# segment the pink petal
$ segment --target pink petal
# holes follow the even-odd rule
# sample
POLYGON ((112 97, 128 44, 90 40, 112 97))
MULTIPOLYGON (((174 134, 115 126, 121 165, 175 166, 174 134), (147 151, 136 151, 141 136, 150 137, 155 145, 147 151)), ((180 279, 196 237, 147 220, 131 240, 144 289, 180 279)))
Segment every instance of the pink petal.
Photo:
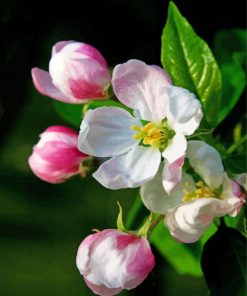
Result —
POLYGON ((91 80, 91 82, 89 82, 81 79, 75 80, 72 79, 68 80, 68 83, 73 96, 77 99, 84 99, 90 98, 101 99, 99 98, 105 99, 107 96, 103 89, 101 85, 94 84, 91 80))
POLYGON ((28 161, 29 165, 32 170, 34 174, 42 180, 53 184, 61 183, 65 181, 70 177, 74 175, 79 173, 79 165, 72 165, 68 168, 59 169, 49 162, 41 158, 37 153, 33 153, 29 158, 28 161))
POLYGON ((59 183, 64 182, 68 178, 80 172, 80 165, 83 160, 89 157, 89 156, 81 152, 77 148, 77 139, 78 135, 77 132, 69 128, 62 126, 51 126, 44 131, 40 136, 40 140, 38 142, 33 148, 33 152, 29 159, 29 164, 32 170, 36 176, 45 181, 52 183, 59 183))
POLYGON ((125 284, 124 288, 127 289, 132 289, 136 287, 143 282, 148 275, 151 271, 154 268, 155 264, 154 256, 153 256, 151 248, 146 238, 142 237, 139 244, 139 248, 137 251, 135 256, 132 261, 127 267, 128 274, 133 276, 133 280, 132 280, 125 284))
POLYGON ((153 121, 161 120, 166 117, 167 106, 168 98, 166 89, 169 84, 163 71, 159 70, 159 72, 156 67, 146 65, 144 62, 137 60, 130 60, 126 63, 118 65, 114 68, 112 81, 113 89, 117 97, 122 103, 131 108, 139 111, 142 118, 146 120, 153 121))
POLYGON ((63 102, 70 103, 82 103, 81 101, 76 99, 70 98, 64 95, 60 90, 56 88, 52 82, 52 80, 50 74, 46 71, 42 70, 38 68, 33 68, 32 71, 32 77, 34 85, 39 92, 44 95, 63 102))
POLYGON ((149 65, 152 66, 157 72, 158 70, 159 74, 163 75, 163 76, 165 79, 167 83, 167 84, 171 84, 172 86, 172 82, 170 77, 166 71, 162 68, 156 65, 149 65))
POLYGON ((94 47, 88 44, 82 43, 81 42, 79 46, 76 50, 76 52, 78 52, 88 57, 93 60, 97 61, 98 63, 102 65, 102 67, 108 68, 107 62, 106 61, 100 52, 94 47))
POLYGON ((39 155, 42 159, 47 161, 51 163, 51 166, 59 170, 70 170, 72 166, 73 167, 77 166, 77 170, 82 159, 86 157, 86 155, 82 153, 75 147, 70 147, 62 142, 58 141, 53 141, 51 142, 47 142, 41 147, 35 146, 33 151, 39 155))
POLYGON ((45 131, 46 132, 53 132, 65 134, 71 137, 74 137, 76 140, 78 137, 78 133, 74 130, 68 127, 64 126, 52 126, 48 127, 45 131))
POLYGON ((221 198, 227 202, 231 207, 231 211, 227 214, 233 217, 237 216, 237 215, 246 201, 246 194, 240 190, 242 189, 241 188, 239 184, 233 180, 229 179, 226 173, 224 174, 223 183, 223 189, 221 194, 221 198))
POLYGON ((129 244, 135 243, 139 241, 139 237, 138 237, 135 235, 130 235, 122 234, 121 236, 121 234, 116 237, 117 241, 117 248, 121 250, 122 249, 126 248, 129 244))

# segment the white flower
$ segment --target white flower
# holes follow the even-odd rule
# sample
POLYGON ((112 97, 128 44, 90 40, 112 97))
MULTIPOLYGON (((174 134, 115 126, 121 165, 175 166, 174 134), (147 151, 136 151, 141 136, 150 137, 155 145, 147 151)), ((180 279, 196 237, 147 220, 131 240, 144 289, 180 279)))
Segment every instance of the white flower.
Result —
POLYGON ((150 211, 166 215, 165 222, 170 232, 174 238, 182 242, 191 243, 197 241, 203 233, 211 224, 214 218, 223 216, 227 214, 233 217, 237 215, 241 207, 245 201, 245 196, 241 191, 239 185, 234 181, 229 179, 225 173, 219 153, 212 147, 201 141, 190 141, 188 144, 187 154, 190 164, 196 173, 200 176, 201 180, 194 181, 190 175, 183 173, 182 180, 168 196, 161 185, 162 173, 160 169, 154 179, 148 182, 141 187, 141 194, 142 200, 145 205, 150 211))
POLYGON ((170 79, 164 70, 156 66, 149 66, 139 60, 131 60, 126 63, 118 65, 114 68, 112 81, 113 89, 118 99, 124 104, 134 110, 135 117, 125 110, 114 107, 104 107, 88 111, 82 121, 78 144, 79 150, 97 157, 113 157, 101 165, 93 175, 101 184, 110 189, 131 188, 137 187, 154 177, 158 171, 162 155, 166 160, 163 175, 163 184, 166 191, 170 192, 179 181, 181 177, 181 169, 187 147, 186 135, 191 135, 198 127, 203 115, 200 102, 188 90, 171 85, 170 79))

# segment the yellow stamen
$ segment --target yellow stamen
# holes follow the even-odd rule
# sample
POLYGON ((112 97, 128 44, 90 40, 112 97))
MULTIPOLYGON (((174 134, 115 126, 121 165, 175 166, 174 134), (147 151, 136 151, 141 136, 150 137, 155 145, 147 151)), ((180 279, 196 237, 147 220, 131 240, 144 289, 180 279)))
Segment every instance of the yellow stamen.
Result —
POLYGON ((165 127, 160 124, 161 125, 158 125, 153 122, 149 122, 144 126, 142 127, 135 125, 132 126, 131 129, 138 132, 138 133, 133 136, 134 139, 137 140, 143 139, 143 144, 146 145, 155 146, 160 148, 161 144, 167 143, 169 139, 173 136, 172 132, 168 132, 170 131, 165 127))
MULTIPOLYGON (((188 202, 192 200, 195 200, 201 198, 217 198, 218 196, 217 191, 216 193, 215 189, 209 187, 201 181, 197 182, 194 188, 194 190, 190 191, 189 191, 185 188, 183 191, 184 195, 183 200, 184 202, 188 202)), ((187 181, 184 186, 188 188, 190 185, 187 181)))

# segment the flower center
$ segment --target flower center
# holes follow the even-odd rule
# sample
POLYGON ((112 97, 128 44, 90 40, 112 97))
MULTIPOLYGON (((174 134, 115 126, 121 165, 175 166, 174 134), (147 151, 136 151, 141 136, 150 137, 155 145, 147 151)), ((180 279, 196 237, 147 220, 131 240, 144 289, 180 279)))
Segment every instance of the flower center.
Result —
POLYGON ((164 151, 168 144, 168 141, 175 135, 174 131, 170 129, 167 125, 166 121, 163 121, 162 124, 155 124, 154 122, 150 122, 145 125, 141 127, 137 125, 132 125, 131 129, 138 132, 134 135, 134 140, 142 140, 142 144, 160 148, 160 150, 164 151))
POLYGON ((194 188, 194 190, 190 191, 188 190, 190 186, 191 186, 189 182, 187 182, 185 183, 185 187, 183 191, 184 195, 183 200, 184 202, 188 202, 192 200, 195 200, 201 198, 219 198, 219 194, 218 190, 209 187, 202 181, 198 181, 200 182, 197 182, 194 188))

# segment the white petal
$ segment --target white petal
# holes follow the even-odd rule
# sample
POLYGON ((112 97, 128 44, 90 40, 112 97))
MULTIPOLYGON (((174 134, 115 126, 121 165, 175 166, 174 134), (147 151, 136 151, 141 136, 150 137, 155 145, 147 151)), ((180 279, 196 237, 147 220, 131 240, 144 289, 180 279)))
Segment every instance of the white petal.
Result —
POLYGON ((218 188, 222 184, 223 178, 224 169, 220 155, 216 149, 206 143, 202 141, 188 141, 187 156, 189 159, 190 163, 193 168, 202 178, 210 187, 218 188))
POLYGON ((224 201, 219 199, 213 198, 201 198, 196 200, 189 203, 184 204, 175 208, 172 212, 168 213, 165 219, 166 224, 172 235, 178 240, 187 243, 192 243, 198 240, 203 233, 210 225, 215 217, 220 217, 224 215, 230 211, 230 206, 224 201))
POLYGON ((95 233, 95 234, 90 235, 85 238, 80 245, 77 252, 76 261, 77 268, 78 268, 82 276, 87 271, 89 259, 90 247, 91 249, 93 244, 99 236, 99 233, 95 233))
MULTIPOLYGON (((128 275, 127 268, 127 264, 132 261, 133 255, 134 257, 139 247, 139 240, 134 243, 129 244, 124 248, 120 250, 117 246, 117 237, 112 234, 107 237, 105 235, 104 239, 97 241, 91 254, 90 261, 90 265, 93 276, 95 280, 98 280, 98 282, 94 281, 95 284, 102 284, 109 288, 117 288, 122 287, 134 276, 128 275)), ((93 279, 88 279, 91 281, 93 279)))
POLYGON ((162 180, 165 191, 169 194, 171 193, 171 192, 174 188, 180 181, 182 177, 182 169, 184 162, 185 155, 175 161, 171 163, 167 161, 165 163, 162 176, 162 180))
POLYGON ((78 140, 78 149, 87 154, 99 157, 108 157, 121 154, 131 149, 133 146, 139 144, 133 137, 136 132, 130 129, 132 125, 140 125, 140 121, 132 117, 130 113, 123 109, 115 107, 103 107, 93 110, 89 110, 86 114, 83 120, 80 128, 80 132, 78 140))
POLYGON ((162 185, 162 166, 160 166, 159 170, 155 178, 147 182, 141 186, 140 192, 141 198, 144 204, 150 211, 155 213, 166 214, 173 209, 179 205, 184 204, 182 200, 184 195, 183 190, 185 186, 185 182, 189 182, 193 186, 194 182, 191 176, 184 173, 182 180, 169 195, 166 193, 162 185))
POLYGON ((203 115, 200 102, 196 98, 194 94, 183 88, 174 86, 168 86, 167 90, 169 97, 169 111, 167 114, 168 121, 172 129, 173 129, 177 132, 183 133, 185 135, 189 135, 193 134, 195 130, 199 127, 201 119, 202 119, 203 115))
POLYGON ((52 48, 52 56, 56 54, 61 51, 64 47, 68 45, 68 44, 75 43, 75 42, 71 40, 72 41, 61 41, 56 43, 52 48))
POLYGON ((187 141, 185 137, 181 134, 178 133, 171 139, 169 144, 168 146, 162 154, 163 157, 167 159, 170 163, 172 163, 185 155, 185 152, 187 148, 187 141))
POLYGON ((102 284, 101 283, 96 277, 95 279, 95 275, 91 273, 88 273, 88 274, 84 276, 84 280, 87 285, 94 293, 94 294, 104 296, 111 296, 119 294, 123 289, 121 288, 109 288, 102 284))
POLYGON ((138 187, 145 182, 146 182, 154 177, 158 170, 161 159, 161 155, 158 149, 148 148, 141 146, 135 146, 134 148, 124 155, 116 156, 105 162, 101 165, 97 171, 93 174, 94 178, 104 186, 111 189, 132 188, 138 187))
POLYGON ((161 69, 157 70, 157 67, 149 66, 143 62, 138 60, 130 60, 126 63, 118 65, 114 68, 112 82, 114 92, 120 101, 131 108, 139 111, 143 119, 153 121, 162 120, 166 114, 168 97, 166 88, 171 83, 168 81, 167 74, 161 69))

